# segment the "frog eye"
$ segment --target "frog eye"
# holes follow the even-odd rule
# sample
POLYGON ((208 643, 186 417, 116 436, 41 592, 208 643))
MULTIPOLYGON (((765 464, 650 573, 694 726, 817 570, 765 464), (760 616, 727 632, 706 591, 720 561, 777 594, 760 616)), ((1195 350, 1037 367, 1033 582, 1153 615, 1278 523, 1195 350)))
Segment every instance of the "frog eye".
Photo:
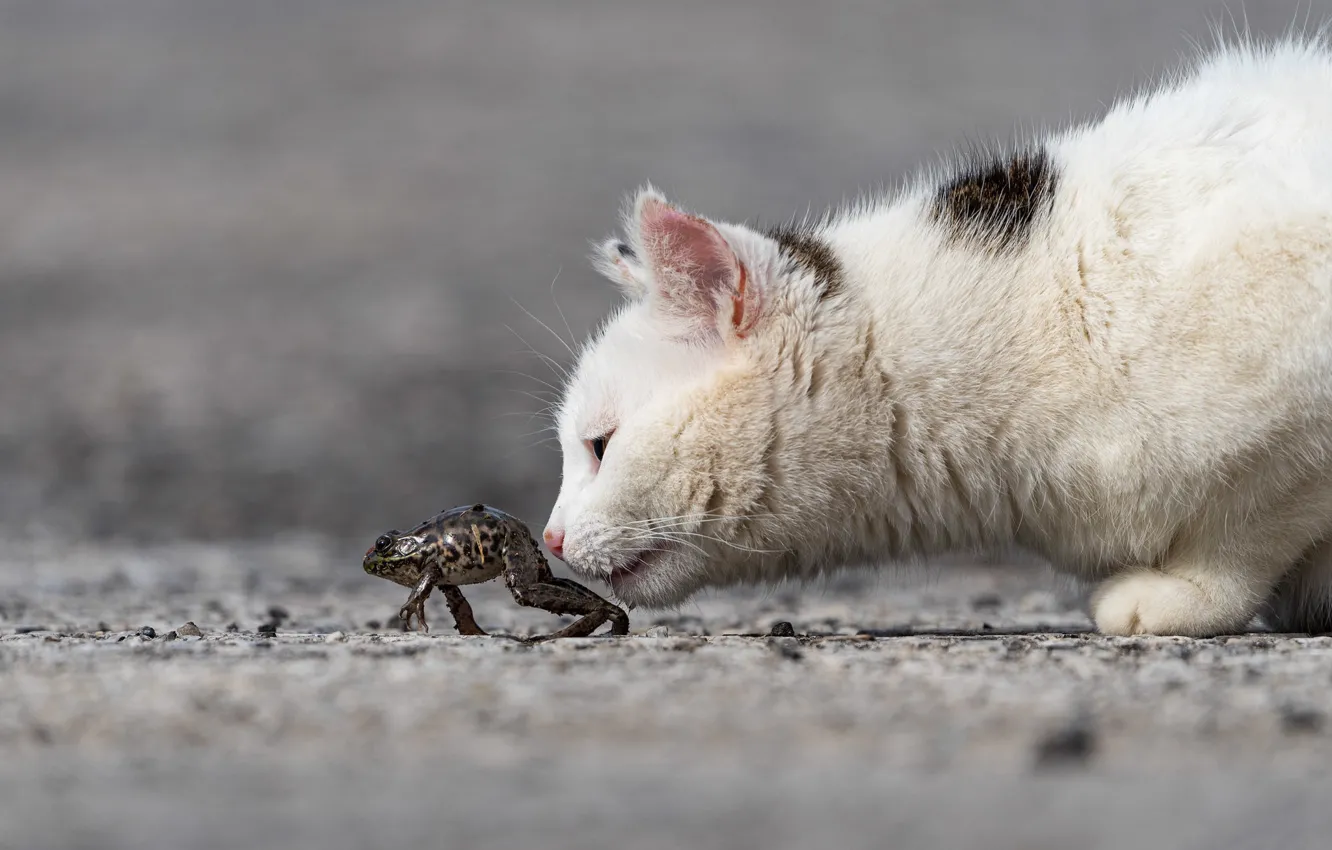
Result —
POLYGON ((380 536, 375 542, 375 551, 382 555, 386 555, 392 550, 394 543, 394 539, 389 535, 385 534, 380 536))

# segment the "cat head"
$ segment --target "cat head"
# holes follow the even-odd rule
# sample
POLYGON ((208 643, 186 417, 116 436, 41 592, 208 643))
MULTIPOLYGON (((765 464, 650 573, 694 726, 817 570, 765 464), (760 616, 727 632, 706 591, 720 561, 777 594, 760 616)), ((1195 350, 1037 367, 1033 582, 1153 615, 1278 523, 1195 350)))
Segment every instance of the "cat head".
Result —
POLYGON ((820 296, 811 265, 795 261, 779 239, 744 226, 715 221, 681 210, 649 186, 636 194, 624 215, 624 238, 613 238, 600 245, 594 264, 626 293, 626 300, 584 348, 566 386, 556 419, 563 457, 561 490, 546 528, 546 540, 578 574, 608 581, 618 597, 629 604, 675 605, 702 586, 726 584, 747 572, 760 572, 782 549, 754 546, 755 539, 771 540, 771 529, 757 530, 769 511, 781 425, 778 414, 795 388, 784 362, 820 296))

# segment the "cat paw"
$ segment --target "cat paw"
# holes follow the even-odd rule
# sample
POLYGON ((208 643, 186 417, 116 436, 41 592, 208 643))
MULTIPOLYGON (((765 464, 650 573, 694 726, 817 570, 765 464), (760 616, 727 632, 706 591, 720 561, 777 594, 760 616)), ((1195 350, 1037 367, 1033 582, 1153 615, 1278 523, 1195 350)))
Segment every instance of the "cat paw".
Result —
POLYGON ((1218 604, 1216 600, 1226 594, 1207 593, 1194 581, 1158 572, 1139 572, 1107 579, 1095 593, 1091 602, 1092 615, 1099 632, 1109 635, 1163 635, 1205 637, 1242 631, 1251 617, 1251 612, 1239 610, 1242 606, 1218 604))

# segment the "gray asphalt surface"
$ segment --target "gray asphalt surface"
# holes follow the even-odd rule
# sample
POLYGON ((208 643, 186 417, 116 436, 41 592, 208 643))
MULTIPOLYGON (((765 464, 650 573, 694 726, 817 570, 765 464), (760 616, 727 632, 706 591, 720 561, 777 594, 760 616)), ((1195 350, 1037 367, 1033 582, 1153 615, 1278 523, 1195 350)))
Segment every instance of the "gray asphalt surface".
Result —
POLYGON ((713 595, 675 612, 633 612, 630 635, 527 645, 507 637, 547 631, 568 620, 516 607, 497 584, 467 592, 490 638, 458 638, 440 599, 431 600, 431 635, 404 634, 390 621, 405 592, 357 572, 347 553, 306 540, 252 547, 9 547, 4 599, 0 631, 0 847, 529 847, 1082 847, 1325 848, 1332 749, 1332 637, 1249 635, 1211 640, 1102 638, 1090 634, 1074 590, 1033 570, 995 564, 847 575, 816 588, 713 595), (791 622, 796 637, 763 637, 779 621, 791 622), (198 625, 201 637, 170 637, 186 621, 198 625))

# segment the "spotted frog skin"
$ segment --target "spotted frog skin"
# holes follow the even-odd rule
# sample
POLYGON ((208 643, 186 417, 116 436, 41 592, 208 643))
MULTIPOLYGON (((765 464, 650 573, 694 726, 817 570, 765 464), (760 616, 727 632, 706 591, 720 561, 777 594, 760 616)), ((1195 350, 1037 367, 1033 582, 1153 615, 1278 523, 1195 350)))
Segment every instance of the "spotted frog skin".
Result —
POLYGON ((628 634, 628 618, 626 612, 574 581, 554 576, 540 548, 522 521, 494 507, 478 504, 447 509, 409 531, 392 530, 380 535, 362 559, 365 572, 413 589, 399 616, 410 626, 414 617, 426 632, 425 603, 434 587, 442 589, 460 635, 486 635, 476 622, 470 606, 458 586, 486 582, 503 575, 506 586, 519 605, 543 609, 552 613, 581 615, 581 619, 556 632, 533 640, 586 636, 608 620, 612 623, 611 634, 628 634))

